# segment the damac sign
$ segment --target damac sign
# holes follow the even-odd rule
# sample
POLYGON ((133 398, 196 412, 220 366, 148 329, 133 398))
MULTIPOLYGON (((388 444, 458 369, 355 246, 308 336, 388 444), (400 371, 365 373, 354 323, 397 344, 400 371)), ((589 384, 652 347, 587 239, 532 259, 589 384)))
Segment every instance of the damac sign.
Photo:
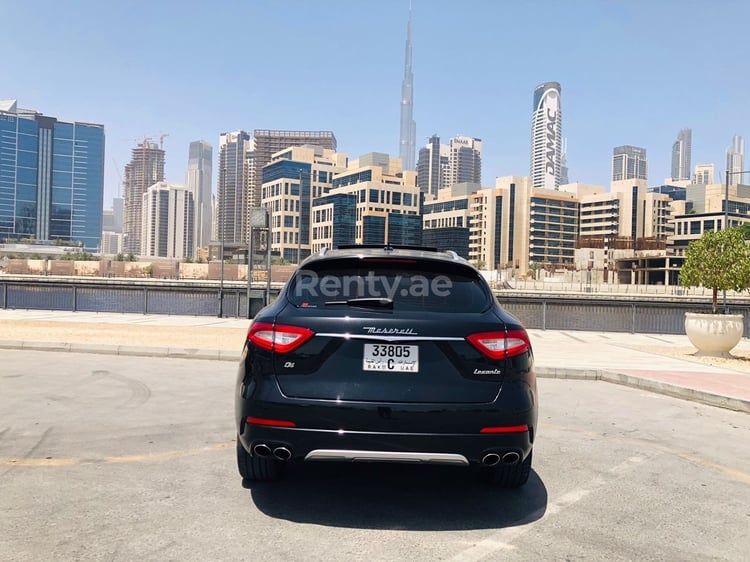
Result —
POLYGON ((542 104, 546 122, 545 166, 544 188, 555 189, 555 180, 556 174, 558 153, 557 146, 557 134, 559 126, 559 94, 554 90, 549 90, 545 93, 542 104))

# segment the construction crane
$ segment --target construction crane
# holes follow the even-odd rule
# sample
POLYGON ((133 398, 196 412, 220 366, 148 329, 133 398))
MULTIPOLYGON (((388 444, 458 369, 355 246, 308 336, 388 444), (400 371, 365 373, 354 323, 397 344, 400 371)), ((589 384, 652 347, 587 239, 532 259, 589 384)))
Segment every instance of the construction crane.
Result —
POLYGON ((140 148, 147 148, 149 143, 152 141, 153 137, 148 135, 144 135, 143 137, 137 138, 125 138, 120 140, 133 142, 138 144, 134 150, 140 148))
MULTIPOLYGON (((145 147, 155 138, 150 135, 145 135, 140 138, 130 138, 122 139, 129 141, 136 142, 145 147)), ((170 135, 167 133, 162 132, 158 135, 159 137, 159 148, 163 150, 164 144, 164 139, 170 135)))
POLYGON ((113 157, 112 159, 120 182, 118 186, 118 190, 117 195, 119 199, 122 195, 122 189, 124 186, 124 182, 123 177, 118 164, 117 160, 113 157))

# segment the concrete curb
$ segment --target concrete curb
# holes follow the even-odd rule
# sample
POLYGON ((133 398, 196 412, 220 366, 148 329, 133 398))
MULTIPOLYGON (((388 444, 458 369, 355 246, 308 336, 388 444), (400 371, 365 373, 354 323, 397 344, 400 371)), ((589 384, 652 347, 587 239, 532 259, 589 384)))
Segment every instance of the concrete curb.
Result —
POLYGON ((750 413, 750 400, 721 395, 705 391, 647 378, 609 371, 597 370, 584 370, 536 367, 536 375, 540 378, 547 378, 581 380, 591 380, 617 384, 650 392, 740 412, 745 413, 750 413))
MULTIPOLYGON (((542 378, 600 381, 616 384, 699 403, 745 413, 750 413, 750 400, 721 395, 706 391, 681 386, 666 382, 609 371, 599 370, 546 367, 536 367, 536 376, 542 378)), ((52 342, 34 342, 7 340, 0 341, 0 349, 66 352, 171 358, 231 361, 239 361, 241 353, 227 350, 207 350, 192 348, 173 348, 142 346, 128 346, 101 344, 87 344, 52 342)))
POLYGON ((701 403, 713 406, 745 413, 750 413, 750 400, 742 399, 677 385, 661 381, 614 372, 604 372, 601 377, 602 381, 626 386, 673 397, 701 403))

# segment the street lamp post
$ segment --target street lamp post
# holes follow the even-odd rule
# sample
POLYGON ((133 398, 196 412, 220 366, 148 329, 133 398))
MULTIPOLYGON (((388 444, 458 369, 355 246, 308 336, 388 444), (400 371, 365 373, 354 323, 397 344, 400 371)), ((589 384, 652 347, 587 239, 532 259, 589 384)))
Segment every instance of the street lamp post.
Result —
POLYGON ((220 243, 220 258, 221 262, 220 267, 220 275, 219 298, 219 308, 218 317, 222 318, 223 314, 224 284, 224 240, 222 235, 220 243))
POLYGON ((247 315, 248 321, 252 316, 252 308, 250 305, 250 295, 252 294, 253 274, 253 222, 251 219, 249 233, 247 239, 247 315))
MULTIPOLYGON (((220 271, 219 300, 219 305, 218 318, 223 318, 224 283, 224 240, 225 232, 224 234, 225 218, 225 201, 220 201, 220 223, 219 227, 220 249, 220 271)), ((223 182, 226 183, 226 168, 223 168, 223 182)), ((224 187, 226 189, 225 184, 224 187)))
POLYGON ((264 303, 267 307, 270 303, 271 275, 272 271, 271 259, 272 243, 272 233, 271 212, 269 207, 264 217, 266 228, 266 266, 267 270, 265 298, 264 303))
MULTIPOLYGON (((724 209, 724 230, 728 230, 729 215, 728 211, 729 203, 729 186, 730 176, 731 172, 727 169, 726 172, 725 184, 724 209)), ((724 313, 728 314, 727 294, 726 289, 723 292, 723 301, 724 313)))
POLYGON ((297 247, 297 264, 299 265, 301 262, 301 239, 302 217, 302 201, 303 179, 303 173, 301 169, 299 172, 299 192, 298 201, 297 224, 297 238, 298 242, 297 247))

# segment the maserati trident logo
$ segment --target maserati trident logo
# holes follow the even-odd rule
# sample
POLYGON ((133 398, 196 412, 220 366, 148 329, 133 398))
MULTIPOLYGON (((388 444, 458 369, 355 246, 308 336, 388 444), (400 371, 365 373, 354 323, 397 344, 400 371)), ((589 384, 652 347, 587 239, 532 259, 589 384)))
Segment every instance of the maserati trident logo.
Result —
POLYGON ((363 327, 364 331, 368 334, 379 335, 396 335, 401 336, 418 335, 418 333, 411 328, 387 328, 367 327, 363 327))

